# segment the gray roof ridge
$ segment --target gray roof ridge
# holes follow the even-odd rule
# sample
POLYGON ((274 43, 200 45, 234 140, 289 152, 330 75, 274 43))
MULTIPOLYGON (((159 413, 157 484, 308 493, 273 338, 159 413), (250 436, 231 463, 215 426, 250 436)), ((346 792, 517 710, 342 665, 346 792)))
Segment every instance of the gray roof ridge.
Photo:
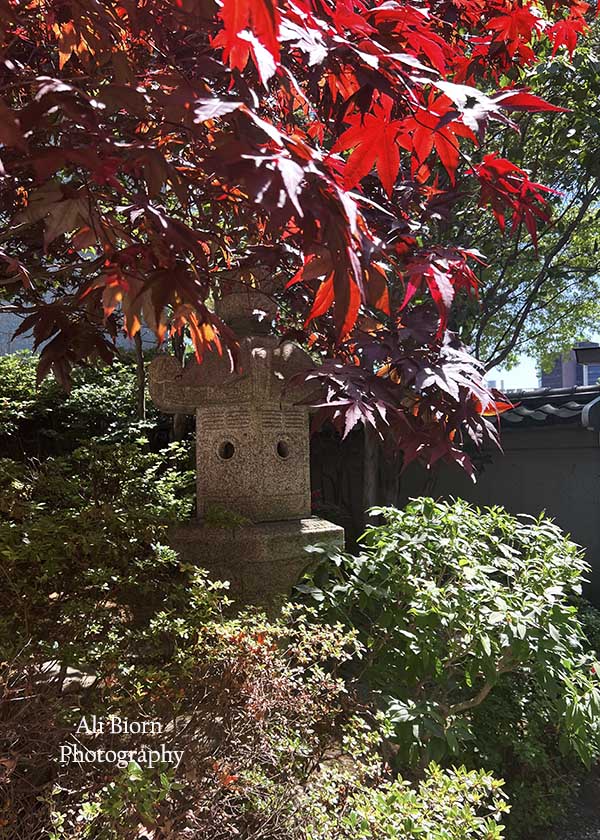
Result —
POLYGON ((600 396, 600 385, 586 385, 582 386, 578 386, 555 388, 550 387, 530 389, 508 389, 503 392, 511 401, 515 401, 530 398, 562 397, 571 395, 576 396, 588 396, 592 398, 595 396, 600 396))

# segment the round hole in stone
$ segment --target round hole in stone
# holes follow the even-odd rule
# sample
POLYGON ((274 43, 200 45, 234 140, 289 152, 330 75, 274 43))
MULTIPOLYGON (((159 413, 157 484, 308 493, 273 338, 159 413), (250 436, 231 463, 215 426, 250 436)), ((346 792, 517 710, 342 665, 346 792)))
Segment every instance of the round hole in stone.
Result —
POLYGON ((220 458, 224 460, 228 460, 232 458, 235 452, 235 448, 234 444, 230 441, 225 441, 220 443, 218 449, 218 454, 220 458))
POLYGON ((277 453, 280 458, 284 459, 288 458, 289 454, 289 445, 284 441, 282 440, 277 443, 277 453))

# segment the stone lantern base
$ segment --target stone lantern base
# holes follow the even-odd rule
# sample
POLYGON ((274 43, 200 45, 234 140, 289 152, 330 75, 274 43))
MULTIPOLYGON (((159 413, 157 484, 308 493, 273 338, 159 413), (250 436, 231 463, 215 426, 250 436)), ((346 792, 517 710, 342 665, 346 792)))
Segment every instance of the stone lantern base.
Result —
POLYGON ((212 580, 225 580, 230 582, 230 594, 237 604, 271 606, 290 593, 304 569, 311 563, 313 556, 304 549, 313 544, 326 544, 344 548, 344 529, 317 517, 301 519, 228 526, 204 525, 200 523, 191 523, 174 528, 169 537, 169 543, 185 562, 193 563, 207 570, 212 580))

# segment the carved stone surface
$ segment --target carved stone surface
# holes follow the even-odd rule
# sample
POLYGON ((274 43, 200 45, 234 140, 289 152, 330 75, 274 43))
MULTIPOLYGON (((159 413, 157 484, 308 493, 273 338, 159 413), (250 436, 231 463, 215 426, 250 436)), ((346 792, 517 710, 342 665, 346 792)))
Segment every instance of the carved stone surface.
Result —
POLYGON ((212 579, 229 581, 231 595, 239 604, 268 604, 289 593, 304 569, 311 564, 312 556, 304 549, 313 544, 326 544, 344 547, 344 532, 342 528, 319 518, 312 517, 299 520, 262 523, 232 527, 201 526, 193 523, 175 528, 170 535, 169 542, 188 561, 208 570, 212 579))
POLYGON ((292 342, 280 343, 274 336, 249 336, 241 340, 239 372, 231 372, 228 359, 214 352, 207 354, 200 365, 195 360, 183 369, 174 357, 158 356, 151 364, 148 378, 151 396, 160 409, 168 412, 195 413, 197 424, 197 468, 198 514, 201 518, 211 506, 218 505, 255 521, 303 518, 310 515, 309 422, 307 406, 293 404, 307 396, 307 388, 289 388, 288 383, 293 376, 315 365, 307 354, 292 342))
POLYGON ((239 372, 232 372, 228 358, 214 351, 206 353, 201 364, 194 359, 183 368, 173 356, 159 355, 150 364, 148 380, 151 397, 159 409, 168 413, 181 413, 194 414, 197 407, 208 404, 241 403, 253 402, 257 404, 273 403, 290 405, 307 397, 311 390, 305 386, 292 388, 286 386, 294 375, 315 366, 309 355, 297 345, 288 341, 281 343, 275 336, 250 336, 241 340, 239 355, 239 372))
POLYGON ((200 521, 175 528, 168 541, 186 560, 209 570, 215 579, 228 580, 237 603, 271 603, 287 593, 311 559, 304 548, 315 543, 345 544, 343 528, 311 516, 308 403, 312 388, 290 382, 296 374, 314 368, 314 361, 298 346, 266 334, 274 316, 273 302, 258 292, 231 293, 218 303, 217 312, 241 335, 238 370, 231 371, 229 359, 214 352, 207 353, 200 365, 194 360, 183 369, 173 356, 157 356, 149 368, 149 393, 158 407, 168 413, 195 414, 197 438, 197 507, 200 521), (246 518, 247 524, 216 526, 218 517, 236 522, 227 512, 246 518), (220 508, 217 518, 210 515, 211 508, 220 508))
POLYGON ((308 419, 306 409, 293 407, 281 408, 273 403, 258 408, 253 404, 231 405, 209 405, 197 408, 197 489, 198 513, 202 517, 213 504, 235 512, 256 522, 300 518, 311 515, 308 419))

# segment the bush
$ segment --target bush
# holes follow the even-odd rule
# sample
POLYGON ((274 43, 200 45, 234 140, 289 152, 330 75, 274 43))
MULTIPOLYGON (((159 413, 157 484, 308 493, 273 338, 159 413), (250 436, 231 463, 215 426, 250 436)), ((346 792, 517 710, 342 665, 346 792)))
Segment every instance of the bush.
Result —
MULTIPOLYGON (((393 776, 381 756, 381 735, 360 716, 343 683, 330 670, 355 651, 355 640, 340 629, 316 624, 310 613, 288 612, 277 622, 255 613, 224 621, 216 611, 204 617, 200 631, 189 613, 160 624, 177 635, 176 649, 150 667, 141 655, 133 672, 113 667, 107 655, 99 682, 79 693, 74 703, 53 681, 8 679, 2 706, 5 732, 18 759, 10 795, 2 812, 10 838, 131 840, 146 835, 225 840, 341 840, 345 838, 425 840, 488 840, 501 837, 501 819, 506 810, 501 784, 486 774, 457 769, 445 773, 433 764, 417 787, 393 776), (150 769, 131 759, 124 768, 89 764, 56 766, 61 743, 72 743, 77 722, 82 714, 107 720, 109 713, 126 719, 160 721, 165 731, 156 740, 185 753, 178 770, 164 764, 150 769)), ((95 750, 140 748, 135 738, 79 737, 79 745, 95 750)), ((205 591, 203 600, 217 607, 213 593, 205 591)))
MULTIPOLYGON (((297 613, 275 623, 255 614, 228 621, 207 621, 201 636, 182 645, 178 653, 188 664, 176 675, 168 663, 159 686, 156 675, 140 680, 137 675, 135 702, 130 695, 135 682, 124 677, 101 696, 84 700, 86 714, 111 712, 135 719, 147 715, 154 720, 181 722, 178 731, 160 738, 185 753, 177 772, 165 765, 151 770, 132 761, 124 769, 62 766, 46 785, 36 810, 50 838, 128 840, 152 831, 158 836, 251 840, 341 840, 345 838, 427 840, 492 840, 501 836, 500 820, 506 809, 500 783, 485 774, 459 769, 445 772, 432 765, 419 787, 392 777, 380 754, 381 735, 350 711, 343 683, 326 672, 323 664, 342 661, 352 650, 354 642, 339 629, 319 626, 310 616, 297 613)), ((85 743, 95 749, 111 742, 98 737, 85 743)), ((68 740, 68 721, 63 718, 63 739, 68 740)))
MULTIPOLYGON (((342 683, 322 670, 322 663, 344 657, 348 640, 339 630, 323 629, 296 615, 293 628, 256 614, 228 620, 204 615, 201 628, 191 610, 160 619, 161 629, 176 636, 176 645, 161 661, 147 664, 134 638, 138 660, 134 673, 111 672, 111 684, 100 688, 94 697, 86 698, 85 711, 106 717, 109 712, 127 719, 160 721, 165 730, 154 741, 185 752, 178 770, 164 765, 152 769, 131 761, 124 769, 90 766, 61 768, 48 795, 52 823, 63 829, 59 837, 137 838, 141 829, 188 833, 180 835, 228 840, 232 836, 285 838, 297 835, 299 790, 314 764, 334 741, 340 709, 342 683)), ((93 749, 111 744, 108 738, 85 739, 93 749)), ((118 748, 128 750, 137 739, 120 737, 118 748)), ((65 720, 62 728, 73 730, 80 711, 65 720)))
MULTIPOLYGON (((134 444, 110 446, 95 442, 70 454, 38 463, 0 461, 0 550, 4 586, 0 591, 0 716, 4 802, 0 803, 0 828, 8 840, 128 840, 146 836, 224 840, 342 840, 347 837, 483 840, 500 836, 505 805, 499 784, 487 774, 459 769, 446 772, 433 765, 417 787, 395 777, 383 756, 384 736, 390 726, 355 698, 338 669, 359 650, 354 632, 318 623, 313 612, 290 607, 277 621, 255 612, 230 617, 223 584, 209 582, 202 571, 185 564, 166 545, 166 530, 176 518, 189 515, 192 491, 188 449, 177 445, 155 455, 134 444), (150 768, 130 755, 121 764, 59 764, 60 745, 71 744, 81 716, 159 722, 163 732, 142 742, 185 751, 179 767, 163 764, 150 768)), ((80 747, 140 751, 140 737, 107 734, 79 735, 80 747)))
MULTIPOLYGON (((425 770, 423 780, 413 787, 401 778, 381 781, 377 787, 366 783, 361 773, 350 776, 329 771, 330 777, 319 792, 321 797, 328 795, 318 817, 309 823, 306 840, 411 840, 418 837, 424 840, 497 840, 503 836, 503 827, 500 821, 508 810, 502 790, 502 782, 483 772, 468 771, 463 767, 444 770, 433 763, 425 770)), ((354 752, 351 759, 358 768, 368 755, 358 755, 354 752)), ((309 812, 314 812, 316 802, 310 801, 309 812)))
POLYGON ((536 815, 529 800, 529 824, 548 820, 553 808, 542 798, 573 764, 570 754, 588 767, 600 748, 600 686, 595 656, 591 654, 572 598, 580 594, 582 576, 587 569, 580 550, 547 518, 513 517, 500 507, 481 510, 461 501, 447 503, 419 498, 402 511, 388 508, 371 511, 383 521, 368 528, 358 557, 336 552, 326 558, 299 588, 303 599, 316 604, 320 618, 356 630, 366 654, 352 665, 352 672, 378 701, 392 725, 397 765, 422 768, 432 761, 462 760, 497 772, 511 782, 513 796, 521 790, 526 802, 525 783, 531 773, 540 783, 540 812, 536 815))
POLYGON ((586 774, 585 767, 574 753, 564 754, 559 748, 557 728, 553 712, 539 683, 529 675, 513 674, 495 688, 486 702, 472 712, 473 740, 465 745, 461 759, 470 767, 483 767, 506 780, 506 792, 511 803, 511 809, 507 824, 508 836, 513 840, 523 838, 540 837, 540 831, 550 827, 566 812, 586 774))
POLYGON ((0 399, 0 451, 15 458, 38 457, 65 454, 93 439, 106 442, 133 442, 139 437, 153 435, 160 415, 149 401, 147 419, 142 422, 136 418, 137 388, 134 359, 126 356, 110 365, 79 367, 73 372, 73 387, 68 395, 52 376, 46 377, 38 387, 36 383, 37 356, 25 351, 0 357, 0 380, 3 384, 0 399))
POLYGON ((0 589, 0 659, 10 661, 23 646, 35 646, 50 659, 60 646, 61 658, 69 665, 95 662, 109 648, 126 662, 126 651, 118 653, 127 640, 127 621, 139 618, 159 605, 175 612, 188 602, 188 574, 182 574, 177 556, 166 544, 167 527, 179 518, 188 518, 194 503, 194 473, 191 468, 189 447, 175 443, 159 454, 147 453, 139 445, 91 445, 64 457, 29 463, 0 459, 0 555, 2 559, 3 585, 0 589))
POLYGON ((581 621, 587 643, 587 647, 594 656, 600 661, 600 610, 583 598, 578 600, 577 604, 578 610, 578 615, 581 621))

